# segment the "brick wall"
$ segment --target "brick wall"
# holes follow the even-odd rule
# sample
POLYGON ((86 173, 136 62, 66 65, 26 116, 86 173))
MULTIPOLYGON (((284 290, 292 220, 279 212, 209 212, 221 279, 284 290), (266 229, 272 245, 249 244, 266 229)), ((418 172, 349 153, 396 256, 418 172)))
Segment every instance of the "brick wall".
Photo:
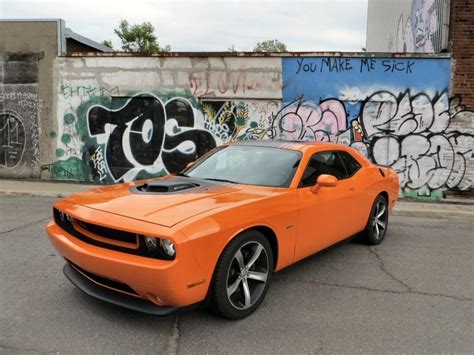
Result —
POLYGON ((460 96, 462 103, 466 108, 474 110, 474 0, 451 0, 450 17, 450 32, 449 39, 452 44, 452 52, 453 64, 451 88, 453 96, 460 96))

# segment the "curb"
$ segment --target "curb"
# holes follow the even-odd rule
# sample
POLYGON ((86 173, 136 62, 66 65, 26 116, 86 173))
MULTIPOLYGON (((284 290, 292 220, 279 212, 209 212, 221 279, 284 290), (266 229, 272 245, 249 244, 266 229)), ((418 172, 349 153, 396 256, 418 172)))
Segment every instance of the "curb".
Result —
POLYGON ((474 212, 468 211, 459 211, 439 210, 435 210, 429 209, 425 210, 413 209, 397 209, 393 209, 391 214, 392 216, 409 217, 416 217, 442 219, 470 219, 474 220, 474 212))
POLYGON ((424 199, 404 198, 398 198, 398 202, 403 203, 425 204, 429 204, 450 205, 459 205, 470 206, 468 205, 474 206, 474 199, 442 199, 430 200, 424 199))

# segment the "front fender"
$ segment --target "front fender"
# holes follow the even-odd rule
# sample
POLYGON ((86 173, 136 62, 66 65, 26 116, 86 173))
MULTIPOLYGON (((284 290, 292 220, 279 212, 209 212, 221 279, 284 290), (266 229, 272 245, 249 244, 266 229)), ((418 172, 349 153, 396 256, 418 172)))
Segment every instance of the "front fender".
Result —
POLYGON ((206 281, 210 283, 211 278, 220 255, 228 243, 242 232, 258 226, 270 228, 276 236, 279 251, 277 264, 275 269, 278 270, 293 263, 296 240, 297 203, 296 192, 287 193, 263 200, 217 212, 195 220, 180 229, 180 232, 184 234, 191 245, 199 265, 206 275, 206 281))

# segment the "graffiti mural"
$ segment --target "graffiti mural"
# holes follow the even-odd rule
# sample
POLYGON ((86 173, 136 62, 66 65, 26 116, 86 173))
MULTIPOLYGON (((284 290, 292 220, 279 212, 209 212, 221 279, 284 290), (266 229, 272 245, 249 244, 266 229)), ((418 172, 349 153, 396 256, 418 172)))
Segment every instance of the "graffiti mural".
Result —
POLYGON ((347 119, 344 105, 339 100, 333 99, 324 100, 317 104, 312 101, 307 101, 302 97, 287 104, 272 117, 269 137, 273 139, 296 140, 336 141, 340 132, 346 131, 347 119))
POLYGON ((370 152, 372 158, 376 163, 393 167, 399 175, 402 188, 413 190, 421 190, 428 194, 431 191, 446 187, 452 189, 467 190, 472 187, 472 172, 473 158, 474 134, 464 133, 451 127, 451 123, 457 120, 461 115, 465 115, 472 123, 474 119, 474 113, 465 110, 454 102, 449 100, 446 92, 432 98, 425 94, 419 94, 412 96, 408 91, 397 96, 389 92, 376 92, 363 103, 361 111, 360 120, 365 135, 370 144, 370 152))
POLYGON ((407 195, 436 195, 444 189, 472 190, 473 168, 473 131, 474 113, 463 108, 457 100, 450 100, 447 90, 449 83, 449 60, 362 58, 285 58, 283 64, 283 75, 285 86, 283 90, 283 106, 272 122, 272 137, 285 139, 330 141, 349 145, 357 149, 378 164, 392 166, 399 174, 402 192, 407 195))
POLYGON ((5 110, 0 113, 0 135, 1 139, 0 162, 0 166, 8 168, 13 168, 18 165, 22 158, 25 148, 25 130, 22 119, 14 112, 5 110))
POLYGON ((239 140, 250 140, 272 138, 269 131, 269 127, 272 120, 272 115, 279 109, 280 105, 277 101, 262 100, 261 102, 257 101, 210 101, 203 103, 202 110, 205 120, 205 129, 207 129, 224 142, 239 140))
POLYGON ((404 19, 403 14, 399 17, 396 40, 396 47, 393 40, 391 46, 388 50, 400 52, 409 52, 432 53, 441 51, 442 31, 442 17, 444 2, 443 0, 413 0, 412 5, 411 16, 404 19))
POLYGON ((39 109, 38 86, 38 57, 35 53, 27 54, 17 54, 9 53, 0 55, 0 70, 3 74, 3 79, 0 85, 0 173, 6 177, 32 177, 36 174, 40 158, 39 145, 38 115, 39 109))
POLYGON ((118 182, 179 172, 188 164, 218 145, 230 141, 268 138, 267 133, 271 116, 280 107, 277 102, 268 100, 256 101, 198 101, 187 92, 173 93, 135 93, 130 96, 100 97, 85 92, 78 104, 77 98, 65 94, 64 116, 60 122, 61 131, 57 138, 58 146, 56 153, 58 160, 53 163, 51 169, 53 178, 106 182, 118 182))
POLYGON ((124 106, 119 109, 115 110, 102 106, 92 106, 87 113, 87 121, 90 135, 105 143, 105 160, 108 170, 115 181, 125 180, 129 181, 135 177, 139 171, 144 169, 151 173, 161 171, 161 164, 169 172, 176 172, 184 169, 186 165, 216 146, 216 142, 213 136, 208 131, 194 128, 194 113, 191 103, 183 98, 175 98, 163 103, 158 97, 148 94, 139 94, 128 100, 124 106))

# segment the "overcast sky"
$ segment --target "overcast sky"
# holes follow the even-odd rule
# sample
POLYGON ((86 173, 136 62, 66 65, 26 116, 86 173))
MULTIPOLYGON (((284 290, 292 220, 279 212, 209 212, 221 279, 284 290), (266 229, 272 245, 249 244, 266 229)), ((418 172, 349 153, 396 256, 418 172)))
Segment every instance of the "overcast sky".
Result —
POLYGON ((217 51, 226 50, 233 45, 238 50, 252 50, 257 42, 269 39, 278 39, 286 44, 290 51, 360 51, 365 44, 367 9, 367 0, 319 0, 307 1, 255 0, 251 1, 167 0, 144 1, 140 0, 52 0, 48 1, 36 0, 0 0, 0 15, 1 19, 28 18, 63 18, 67 27, 82 35, 99 42, 105 39, 111 39, 116 49, 120 49, 120 43, 113 30, 122 18, 134 23, 151 22, 155 27, 160 46, 170 45, 174 51, 217 51))

